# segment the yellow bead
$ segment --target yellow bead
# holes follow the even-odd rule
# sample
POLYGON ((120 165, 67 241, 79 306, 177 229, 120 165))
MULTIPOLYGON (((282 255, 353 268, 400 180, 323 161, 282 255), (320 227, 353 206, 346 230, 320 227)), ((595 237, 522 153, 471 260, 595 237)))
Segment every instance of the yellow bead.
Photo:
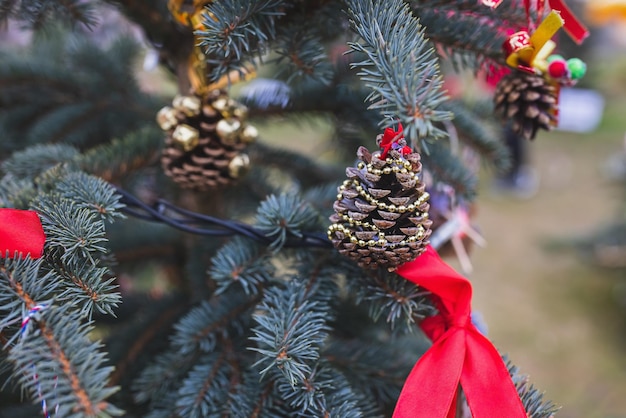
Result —
POLYGON ((415 206, 414 204, 410 204, 407 209, 409 210, 407 211, 413 212, 415 210, 415 206))
POLYGON ((242 132, 240 137, 243 143, 249 144, 252 143, 256 141, 259 135, 258 130, 252 125, 246 125, 242 132))
POLYGON ((200 98, 196 96, 188 96, 178 95, 174 97, 172 104, 175 109, 181 112, 190 117, 200 115, 202 103, 200 98))
POLYGON ((391 169, 390 167, 386 167, 382 170, 383 174, 389 174, 391 173, 391 169))
POLYGON ((354 236, 350 236, 350 239, 351 243, 357 244, 358 243, 358 239, 354 236))
POLYGON ((387 205, 389 206, 387 207, 389 211, 393 211, 392 212, 396 210, 396 206, 393 204, 389 204, 391 205, 387 205))
POLYGON ((343 183, 339 188, 339 190, 340 190, 342 191, 346 189, 346 187, 343 183))
POLYGON ((239 120, 232 118, 223 119, 218 122, 216 126, 216 131, 218 135, 224 144, 229 145, 234 145, 238 142, 239 138, 239 134, 241 129, 241 123, 239 120))
POLYGON ((404 174, 408 173, 408 170, 405 168, 403 168, 399 171, 404 174))
POLYGON ((405 213, 407 211, 407 207, 406 207, 402 205, 398 207, 398 211, 401 213, 405 213))
POLYGON ((337 195, 337 200, 341 200, 343 197, 344 196, 340 193, 338 194, 337 195))
POLYGON ((161 108, 156 117, 157 122, 162 130, 167 131, 174 128, 178 124, 178 120, 176 116, 177 111, 171 107, 168 106, 161 108))
POLYGON ((363 240, 359 240, 358 243, 358 245, 362 247, 366 246, 366 242, 363 240))
POLYGON ((245 105, 233 101, 232 115, 241 120, 245 120, 247 118, 248 114, 248 109, 245 105))
POLYGON ((191 126, 184 124, 180 124, 182 125, 178 125, 172 134, 172 138, 177 146, 181 148, 186 152, 190 151, 197 146, 199 139, 199 131, 191 126))
POLYGON ((359 162, 357 165, 358 170, 359 169, 363 169, 365 168, 365 164, 363 162, 359 162))
POLYGON ((239 178, 245 174, 249 171, 250 164, 250 160, 247 154, 243 154, 236 155, 230 162, 228 166, 229 172, 230 177, 234 179, 239 178))
POLYGON ((385 210, 387 207, 388 206, 384 203, 381 203, 377 206, 381 209, 385 210))
POLYGON ((367 242, 367 246, 372 247, 376 245, 376 241, 372 240, 370 240, 367 242))
POLYGON ((391 158, 386 158, 385 162, 390 165, 391 164, 393 163, 393 159, 391 158))

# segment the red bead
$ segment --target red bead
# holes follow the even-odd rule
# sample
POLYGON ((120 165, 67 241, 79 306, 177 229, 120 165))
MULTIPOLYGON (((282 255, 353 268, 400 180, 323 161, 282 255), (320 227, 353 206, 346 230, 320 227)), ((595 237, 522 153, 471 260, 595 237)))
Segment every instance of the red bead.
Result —
POLYGON ((556 79, 560 79, 567 76, 569 71, 567 65, 566 61, 562 60, 555 60, 550 63, 548 67, 548 73, 551 77, 556 79))

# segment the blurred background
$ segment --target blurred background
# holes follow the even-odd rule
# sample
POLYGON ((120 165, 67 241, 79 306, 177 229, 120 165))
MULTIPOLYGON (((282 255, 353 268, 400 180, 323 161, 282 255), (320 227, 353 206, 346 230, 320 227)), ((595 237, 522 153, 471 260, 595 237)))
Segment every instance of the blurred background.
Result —
MULTIPOLYGON (((588 74, 576 87, 562 93, 560 128, 550 133, 541 132, 535 141, 523 144, 525 155, 521 175, 514 183, 504 182, 487 169, 482 173, 480 192, 474 209, 472 222, 488 243, 484 248, 472 247, 470 252, 473 271, 469 276, 475 285, 474 309, 480 313, 496 346, 510 357, 551 400, 563 406, 558 418, 626 418, 626 0, 568 1, 590 28, 591 35, 582 47, 571 45, 567 36, 561 36, 560 49, 568 57, 579 57, 588 64, 588 74)), ((314 150, 325 129, 323 121, 281 129, 281 136, 259 125, 262 136, 292 147, 314 150)), ((148 48, 137 68, 146 90, 167 91, 166 80, 156 67, 156 53, 148 48)), ((456 95, 484 98, 493 91, 487 83, 477 83, 473 77, 456 75, 450 72, 449 87, 456 95)), ((112 12, 103 12, 102 23, 91 34, 104 42, 121 29, 142 35, 112 12)), ((0 42, 25 43, 29 34, 10 26, 0 32, 0 42)), ((449 257, 450 264, 461 267, 455 257, 449 257)))
POLYGON ((582 47, 569 46, 567 36, 562 36, 559 42, 570 56, 578 56, 588 63, 588 73, 573 91, 562 92, 560 130, 541 134, 527 148, 530 179, 522 191, 497 186, 488 172, 484 176, 475 219, 488 245, 472 252, 473 272, 470 277, 475 284, 474 308, 482 313, 494 343, 528 374, 533 384, 546 391, 547 396, 562 406, 560 418, 626 418, 626 104, 626 1, 591 0, 587 2, 568 2, 588 24, 592 33, 582 47))

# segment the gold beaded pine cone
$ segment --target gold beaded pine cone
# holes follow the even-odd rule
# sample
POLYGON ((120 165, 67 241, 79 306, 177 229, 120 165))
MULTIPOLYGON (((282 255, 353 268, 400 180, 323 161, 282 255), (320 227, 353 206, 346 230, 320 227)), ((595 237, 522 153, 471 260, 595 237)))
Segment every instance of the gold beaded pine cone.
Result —
POLYGON ((357 155, 360 161, 356 168, 350 167, 346 168, 347 179, 340 188, 334 207, 335 213, 329 218, 333 223, 328 230, 328 237, 339 252, 355 261, 363 268, 373 269, 384 267, 391 271, 406 262, 413 260, 423 252, 429 241, 431 222, 428 217, 428 194, 419 178, 421 170, 420 156, 405 145, 401 127, 398 133, 389 128, 376 139, 383 150, 371 153, 364 147, 359 148, 357 155))
POLYGON ((505 120, 512 120, 512 130, 524 138, 530 140, 534 139, 539 128, 550 131, 556 123, 556 119, 558 92, 557 88, 542 76, 521 71, 514 71, 501 79, 498 84, 494 95, 495 113, 505 120))
POLYGON ((157 121, 162 129, 168 133, 161 159, 162 166, 166 174, 182 187, 203 191, 230 184, 245 173, 249 165, 249 157, 241 151, 258 136, 254 126, 246 124, 247 108, 231 99, 222 91, 216 90, 203 97, 192 95, 175 97, 171 106, 163 107, 157 115, 157 121))

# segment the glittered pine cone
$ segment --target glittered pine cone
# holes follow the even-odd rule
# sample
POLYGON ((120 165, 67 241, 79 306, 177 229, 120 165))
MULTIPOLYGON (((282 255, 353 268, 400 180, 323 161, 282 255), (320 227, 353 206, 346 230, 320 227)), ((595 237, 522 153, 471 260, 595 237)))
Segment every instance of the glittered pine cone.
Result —
POLYGON ((166 174, 182 187, 204 191, 228 185, 245 173, 249 165, 249 158, 243 151, 247 145, 255 140, 258 134, 255 128, 245 122, 247 114, 246 107, 229 98, 223 91, 216 90, 203 97, 192 95, 175 97, 171 106, 163 107, 157 115, 157 120, 161 128, 168 133, 161 159, 162 166, 166 174))
POLYGON ((521 71, 514 71, 501 79, 498 84, 494 95, 495 109, 496 114, 505 120, 512 120, 512 130, 524 138, 532 140, 539 129, 551 130, 556 123, 556 115, 558 99, 558 89, 542 76, 521 71))
POLYGON ((387 156, 378 151, 372 154, 364 147, 360 147, 357 154, 360 161, 356 167, 347 167, 346 172, 348 178, 339 189, 339 193, 334 204, 335 213, 330 218, 332 223, 328 230, 329 239, 340 253, 356 261, 362 268, 373 269, 384 267, 391 271, 406 262, 413 260, 423 252, 428 244, 431 222, 428 217, 428 194, 419 178, 421 167, 419 154, 401 148, 388 150, 387 156))

